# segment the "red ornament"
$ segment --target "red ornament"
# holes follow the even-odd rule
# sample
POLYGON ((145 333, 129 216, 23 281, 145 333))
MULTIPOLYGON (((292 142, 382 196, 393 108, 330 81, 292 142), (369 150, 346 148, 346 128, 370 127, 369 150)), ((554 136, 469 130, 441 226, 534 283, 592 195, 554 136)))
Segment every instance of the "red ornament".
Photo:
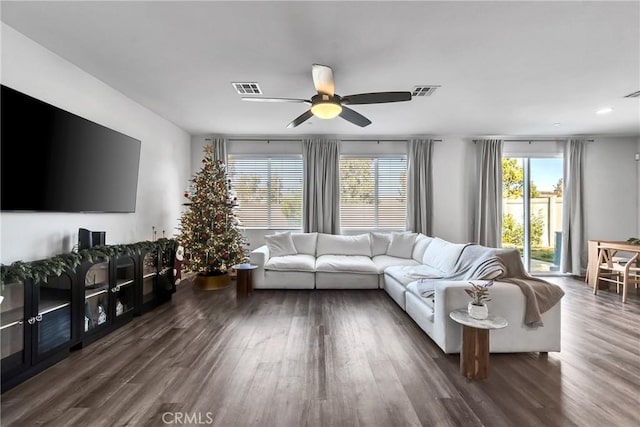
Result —
POLYGON ((184 197, 188 198, 188 194, 186 191, 184 194, 184 197))

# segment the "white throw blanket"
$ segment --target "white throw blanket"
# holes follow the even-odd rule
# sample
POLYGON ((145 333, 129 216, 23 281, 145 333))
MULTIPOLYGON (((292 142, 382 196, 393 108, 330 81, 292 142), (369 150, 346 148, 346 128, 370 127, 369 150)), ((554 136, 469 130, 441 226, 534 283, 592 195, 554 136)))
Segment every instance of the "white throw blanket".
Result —
POLYGON ((489 280, 504 276, 506 268, 501 258, 497 256, 498 249, 485 247, 480 245, 468 244, 462 251, 459 256, 452 272, 447 273, 438 271, 426 265, 415 268, 409 276, 420 281, 419 290, 432 291, 435 283, 445 281, 485 280, 489 280))
POLYGON ((541 279, 530 276, 524 269, 519 252, 514 249, 504 249, 490 248, 473 244, 465 247, 459 257, 453 272, 446 274, 435 271, 431 268, 416 268, 412 274, 417 281, 417 288, 420 295, 426 298, 431 298, 435 293, 436 286, 442 286, 451 281, 497 280, 519 286, 525 297, 526 303, 525 324, 531 327, 544 326, 540 315, 553 307, 564 295, 564 291, 558 286, 541 279))

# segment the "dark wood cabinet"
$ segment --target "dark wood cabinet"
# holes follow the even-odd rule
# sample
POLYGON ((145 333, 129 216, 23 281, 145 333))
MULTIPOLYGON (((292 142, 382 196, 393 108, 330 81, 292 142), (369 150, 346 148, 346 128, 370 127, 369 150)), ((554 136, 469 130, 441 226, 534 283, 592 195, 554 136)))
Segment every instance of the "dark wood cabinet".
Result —
POLYGON ((78 312, 77 321, 81 326, 82 332, 77 344, 81 347, 91 343, 131 320, 139 310, 137 295, 140 284, 137 273, 138 267, 138 255, 118 255, 106 260, 94 262, 84 262, 78 269, 78 282, 77 291, 79 304, 76 311, 78 312))
POLYGON ((133 317, 149 311, 161 304, 170 301, 175 289, 173 273, 173 255, 171 251, 150 250, 132 254, 121 254, 104 259, 84 262, 72 271, 67 271, 56 277, 49 277, 46 282, 35 283, 30 279, 2 284, 0 310, 0 337, 2 388, 3 392, 68 356, 70 351, 84 347, 131 321, 133 317))
POLYGON ((5 283, 2 288, 3 301, 0 305, 0 325, 2 356, 1 362, 2 382, 2 392, 8 389, 57 362, 67 356, 74 341, 78 335, 78 329, 74 322, 73 308, 76 298, 73 291, 76 279, 75 272, 69 271, 55 277, 49 277, 46 282, 38 282, 28 279, 23 282, 5 283))
POLYGON ((175 283, 173 271, 173 255, 170 250, 161 251, 153 250, 151 251, 143 251, 140 255, 141 275, 140 280, 141 284, 139 297, 140 305, 140 314, 146 313, 161 304, 170 300, 172 295, 175 291, 175 283))

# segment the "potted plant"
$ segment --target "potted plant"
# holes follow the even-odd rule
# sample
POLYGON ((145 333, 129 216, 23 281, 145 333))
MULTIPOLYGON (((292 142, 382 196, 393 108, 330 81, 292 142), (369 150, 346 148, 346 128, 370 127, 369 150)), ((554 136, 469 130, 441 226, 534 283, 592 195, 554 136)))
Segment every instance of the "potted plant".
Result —
POLYGON ((244 262, 246 258, 245 249, 246 243, 239 229, 239 221, 235 212, 237 202, 226 174, 226 165, 222 160, 213 160, 213 150, 211 145, 205 145, 204 152, 203 165, 191 180, 190 188, 183 194, 189 201, 184 205, 188 207, 181 217, 179 243, 184 247, 185 257, 182 265, 185 270, 197 273, 195 284, 199 289, 220 289, 229 285, 229 271, 233 265, 244 262))
POLYGON ((472 299, 469 303, 467 309, 468 309, 468 313, 472 318, 481 320, 488 318, 488 306, 486 305, 486 301, 490 301, 488 288, 493 285, 493 279, 482 284, 477 284, 470 281, 472 288, 466 288, 465 291, 472 299))

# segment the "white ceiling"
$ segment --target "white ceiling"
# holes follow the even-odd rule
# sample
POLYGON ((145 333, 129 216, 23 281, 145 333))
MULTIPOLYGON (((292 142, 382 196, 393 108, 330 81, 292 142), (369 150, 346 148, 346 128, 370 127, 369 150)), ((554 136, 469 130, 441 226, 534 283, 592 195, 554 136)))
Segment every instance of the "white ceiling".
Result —
POLYGON ((2 2, 2 21, 192 134, 215 133, 223 134, 454 135, 640 135, 640 98, 622 98, 640 89, 640 2, 419 2, 321 2, 119 1, 97 2, 2 2), (416 85, 442 85, 433 95, 402 103, 352 106, 374 123, 362 129, 341 119, 325 120, 313 119, 293 130, 285 126, 309 107, 304 104, 274 104, 242 102, 230 83, 234 81, 257 81, 267 97, 310 98, 314 93, 310 70, 313 62, 333 67, 337 93, 344 95, 364 92, 410 90, 416 85), (610 115, 596 115, 594 111, 609 106, 615 109, 610 115))

